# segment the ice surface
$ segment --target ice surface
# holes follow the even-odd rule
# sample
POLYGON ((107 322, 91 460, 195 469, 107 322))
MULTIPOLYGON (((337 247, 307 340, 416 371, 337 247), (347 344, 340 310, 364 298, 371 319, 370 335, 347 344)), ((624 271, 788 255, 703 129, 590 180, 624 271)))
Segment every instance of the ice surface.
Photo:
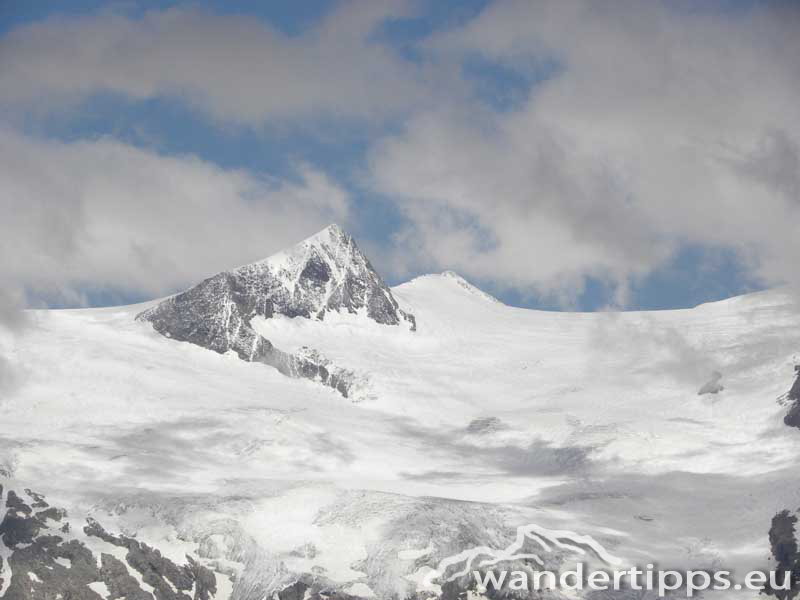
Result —
MULTIPOLYGON (((311 347, 340 366, 364 374, 368 393, 356 403, 310 381, 288 379, 273 369, 170 340, 133 318, 142 307, 30 312, 33 325, 9 350, 27 376, 15 393, 0 400, 0 458, 13 465, 15 477, 79 510, 102 515, 170 554, 198 556, 216 542, 218 568, 232 573, 221 580, 221 597, 240 595, 256 568, 275 590, 316 569, 342 587, 381 594, 417 586, 422 574, 468 539, 504 548, 518 525, 530 523, 550 529, 568 529, 600 540, 614 555, 639 564, 653 557, 676 568, 717 561, 736 571, 767 567, 769 519, 781 509, 800 506, 796 474, 800 455, 800 434, 782 423, 784 408, 775 401, 790 388, 800 336, 800 314, 792 298, 779 290, 740 297, 687 310, 628 313, 556 313, 507 307, 452 274, 423 276, 391 290, 401 306, 417 316, 417 331, 380 325, 357 314, 330 314, 323 320, 281 317, 253 320, 254 329, 287 352, 311 347), (699 397, 697 392, 714 370, 725 374, 725 393, 699 397), (488 419, 502 425, 477 435, 469 424, 488 419)), ((294 259, 285 256, 269 259, 284 266, 294 259)))

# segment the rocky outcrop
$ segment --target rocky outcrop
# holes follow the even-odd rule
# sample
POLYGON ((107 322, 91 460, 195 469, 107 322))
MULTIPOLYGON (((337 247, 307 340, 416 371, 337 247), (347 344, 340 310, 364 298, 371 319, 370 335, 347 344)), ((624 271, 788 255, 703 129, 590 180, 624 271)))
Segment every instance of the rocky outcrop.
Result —
POLYGON ((777 563, 773 569, 778 573, 778 584, 783 587, 785 573, 789 573, 790 589, 777 589, 767 588, 765 592, 782 599, 795 597, 800 589, 800 552, 798 548, 796 525, 798 520, 796 515, 785 509, 773 517, 769 533, 769 539, 772 557, 777 563))
POLYGON ((800 428, 800 365, 795 365, 796 377, 792 387, 786 397, 789 407, 788 411, 784 418, 784 423, 789 426, 800 428))
POLYGON ((277 315, 323 320, 332 312, 362 315, 380 324, 416 328, 415 318, 401 309, 391 292, 351 237, 334 224, 293 248, 261 261, 218 274, 138 315, 137 319, 151 323, 158 332, 174 340, 189 342, 220 353, 232 351, 243 360, 268 364, 288 376, 312 379, 331 386, 347 397, 353 373, 317 362, 309 358, 282 352, 253 328, 252 320, 257 317, 268 319, 277 315))
MULTIPOLYGON (((110 535, 96 520, 88 519, 83 533, 125 550, 125 561, 109 553, 95 554, 87 545, 70 534, 66 511, 48 506, 41 495, 26 489, 24 496, 8 489, 5 499, 5 514, 0 525, 0 600, 44 600, 61 599, 84 600, 115 600, 119 598, 130 600, 215 600, 217 586, 215 573, 187 555, 187 564, 179 565, 163 556, 159 551, 131 537, 110 535)), ((0 485, 0 501, 4 495, 0 485)))
MULTIPOLYGON (((251 536, 253 519, 264 509, 252 496, 235 493, 218 504, 206 496, 154 496, 149 493, 93 500, 90 512, 79 517, 48 505, 44 497, 29 490, 19 491, 16 481, 6 497, 0 489, 0 505, 6 513, 0 531, 0 600, 264 600, 363 600, 367 598, 393 600, 465 599, 465 592, 476 587, 471 573, 448 582, 439 577, 433 584, 441 587, 441 595, 420 587, 420 577, 446 557, 456 555, 468 548, 486 547, 506 550, 519 534, 518 528, 508 525, 509 512, 501 507, 436 498, 418 499, 360 490, 342 491, 315 516, 315 525, 323 532, 358 527, 365 514, 386 516, 381 542, 366 542, 363 557, 348 565, 356 577, 343 577, 337 572, 340 562, 336 547, 319 549, 310 541, 294 548, 268 549, 251 536)), ((563 552, 540 553, 546 569, 557 570, 563 562, 563 552)), ((465 564, 452 564, 448 576, 465 564)), ((491 598, 516 598, 504 592, 491 598)), ((511 561, 510 568, 521 568, 524 563, 511 561)))

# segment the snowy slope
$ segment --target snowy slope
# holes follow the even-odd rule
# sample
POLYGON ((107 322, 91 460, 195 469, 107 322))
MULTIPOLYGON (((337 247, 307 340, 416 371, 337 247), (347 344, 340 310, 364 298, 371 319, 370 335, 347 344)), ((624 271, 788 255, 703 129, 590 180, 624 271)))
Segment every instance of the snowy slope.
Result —
MULTIPOLYGON (((787 408, 776 401, 792 387, 796 349, 800 348, 800 313, 791 296, 779 291, 752 294, 687 310, 629 313, 556 313, 507 307, 452 273, 424 276, 389 290, 398 308, 416 317, 416 331, 370 318, 368 309, 330 304, 331 287, 314 296, 313 307, 326 307, 322 320, 286 310, 249 316, 253 331, 287 354, 320 353, 339 368, 358 374, 359 395, 349 400, 318 382, 288 377, 273 368, 166 337, 135 315, 160 304, 87 310, 31 311, 32 328, 3 347, 10 362, 26 376, 20 388, 0 402, 0 464, 6 474, 42 493, 78 520, 92 515, 109 530, 132 533, 184 564, 187 551, 216 573, 223 589, 237 598, 261 598, 313 574, 326 586, 364 596, 392 597, 416 591, 420 570, 469 543, 505 546, 518 525, 529 523, 590 534, 626 561, 698 568, 710 563, 741 571, 768 567, 770 522, 775 513, 800 506, 797 480, 800 432, 783 424, 787 408), (724 390, 700 396, 698 392, 717 370, 724 390)), ((293 251, 268 267, 305 264, 293 251)))
POLYGON ((156 331, 173 340, 192 343, 219 353, 232 352, 243 360, 268 364, 288 376, 315 380, 335 389, 346 397, 350 395, 357 378, 355 374, 338 368, 316 353, 302 352, 286 353, 253 329, 251 323, 254 318, 270 319, 276 316, 322 320, 329 314, 352 314, 382 325, 404 325, 411 330, 415 330, 415 318, 399 307, 391 292, 349 235, 334 224, 288 250, 263 260, 214 275, 188 290, 160 302, 138 314, 136 319, 151 323, 156 331))

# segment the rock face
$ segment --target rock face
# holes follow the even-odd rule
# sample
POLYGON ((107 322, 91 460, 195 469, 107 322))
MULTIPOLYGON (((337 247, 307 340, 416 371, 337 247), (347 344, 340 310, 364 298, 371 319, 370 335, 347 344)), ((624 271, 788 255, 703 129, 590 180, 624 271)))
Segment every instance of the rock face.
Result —
MULTIPOLYGON (((186 555, 186 563, 180 564, 168 559, 160 550, 135 539, 136 535, 111 534, 95 519, 88 517, 81 531, 71 532, 65 510, 49 506, 42 496, 28 489, 21 491, 7 490, 4 503, 3 485, 0 486, 0 514, 5 514, 0 523, 0 600, 115 600, 124 598, 128 600, 230 600, 230 590, 225 594, 217 582, 221 575, 202 563, 218 567, 217 561, 186 555), (108 552, 99 552, 96 547, 108 548, 108 552), (90 548, 84 540, 95 540, 90 548)), ((327 588, 322 578, 303 575, 301 579, 272 595, 280 600, 360 600, 360 598, 327 588)), ((264 598, 264 593, 254 595, 243 586, 240 595, 245 598, 264 598)))
MULTIPOLYGON (((157 550, 128 536, 108 534, 97 521, 89 519, 82 532, 90 538, 95 538, 120 549, 119 558, 110 553, 101 553, 99 557, 82 542, 71 534, 65 510, 48 506, 42 496, 25 488, 24 493, 8 490, 5 499, 4 516, 0 524, 0 599, 5 600, 47 600, 60 598, 78 600, 113 600, 124 597, 130 600, 214 600, 217 594, 217 581, 214 572, 188 556, 186 564, 178 565, 165 557, 157 550)), ((0 507, 3 507, 3 490, 0 484, 0 507)))
POLYGON ((782 587, 784 574, 789 573, 790 589, 772 589, 768 587, 766 592, 779 598, 794 598, 800 590, 800 550, 798 550, 798 544, 796 526, 798 519, 796 515, 785 509, 773 517, 769 534, 769 538, 772 556, 776 563, 774 570, 779 572, 778 584, 782 587))
MULTIPOLYGON (((404 498, 380 494, 368 495, 361 491, 342 492, 342 498, 320 515, 320 523, 358 523, 366 508, 390 511, 385 544, 368 545, 366 558, 352 566, 362 572, 359 583, 334 581, 320 565, 293 567, 284 560, 289 556, 313 559, 317 551, 312 543, 276 555, 257 546, 242 525, 228 515, 196 520, 184 512, 195 501, 204 515, 213 506, 206 497, 161 503, 134 496, 121 501, 106 499, 94 505, 90 514, 78 516, 51 505, 42 496, 12 480, 2 480, 0 492, 0 600, 264 600, 365 600, 371 598, 394 600, 432 600, 431 592, 416 590, 414 581, 404 577, 466 545, 476 545, 485 538, 494 546, 510 543, 501 524, 504 512, 482 506, 429 498, 410 504, 404 498), (398 551, 427 543, 432 532, 440 533, 442 557, 424 554, 414 559, 399 558, 398 551), (148 515, 146 531, 114 519, 129 512, 148 515), (483 529, 488 515, 489 533, 483 529)), ((463 600, 465 590, 474 588, 474 579, 469 575, 443 585, 442 600, 463 600)), ((229 507, 253 506, 249 499, 237 496, 229 507)), ((560 561, 545 564, 555 570, 560 561)))
POLYGON ((416 329, 415 318, 401 309, 388 288, 350 236, 334 224, 292 248, 258 262, 220 273, 138 315, 136 319, 150 322, 159 333, 176 340, 188 342, 222 353, 234 351, 242 360, 265 363, 290 376, 312 379, 335 388, 347 397, 352 373, 327 366, 308 358, 289 354, 276 348, 252 328, 251 321, 256 317, 271 318, 277 315, 323 320, 332 312, 362 315, 380 324, 416 329))
POLYGON ((790 403, 790 407, 788 412, 784 418, 784 423, 789 426, 800 428, 800 365, 796 365, 795 370, 797 373, 795 381, 792 387, 788 393, 787 398, 790 403))

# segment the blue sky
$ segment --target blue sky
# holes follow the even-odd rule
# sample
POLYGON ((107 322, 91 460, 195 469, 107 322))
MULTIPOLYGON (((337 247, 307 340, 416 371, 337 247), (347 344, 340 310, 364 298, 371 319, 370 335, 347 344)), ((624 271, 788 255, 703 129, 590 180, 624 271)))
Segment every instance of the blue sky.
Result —
POLYGON ((657 309, 683 307, 794 281, 798 139, 796 58, 798 12, 792 4, 753 2, 684 3, 680 2, 620 2, 613 7, 589 2, 319 2, 73 2, 8 2, 0 7, 0 109, 4 148, 23 166, 0 173, 6 180, 7 248, 29 258, 4 265, 4 278, 24 291, 28 305, 74 306, 134 301, 173 291, 220 268, 258 259, 336 219, 359 240, 390 284, 422 273, 452 269, 513 305, 554 309, 657 309))

